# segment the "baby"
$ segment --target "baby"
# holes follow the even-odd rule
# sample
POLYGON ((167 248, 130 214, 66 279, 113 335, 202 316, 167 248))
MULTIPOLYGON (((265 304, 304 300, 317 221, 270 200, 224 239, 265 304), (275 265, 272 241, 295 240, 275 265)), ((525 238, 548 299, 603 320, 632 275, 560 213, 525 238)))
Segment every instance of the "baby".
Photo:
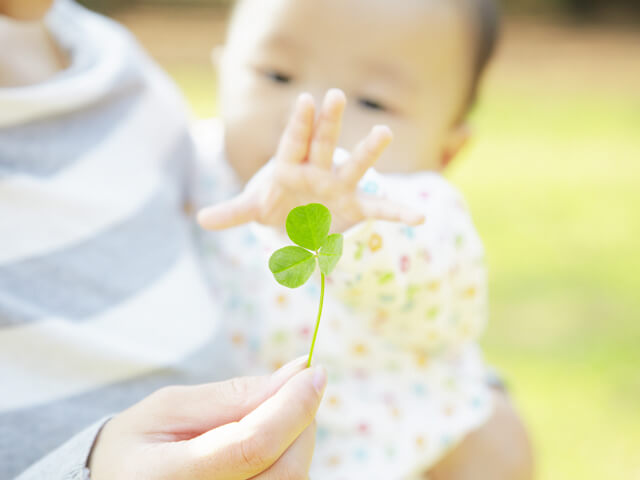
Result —
POLYGON ((462 439, 487 421, 492 412, 492 397, 476 342, 485 324, 487 313, 487 287, 482 245, 460 195, 440 174, 470 136, 464 118, 474 100, 481 74, 494 48, 498 14, 489 0, 322 0, 242 0, 235 9, 224 51, 219 58, 223 125, 202 125, 202 156, 211 159, 214 175, 206 180, 214 206, 200 212, 199 219, 204 228, 219 230, 254 221, 251 225, 205 237, 205 248, 215 292, 222 298, 228 313, 230 339, 236 347, 236 359, 247 373, 270 370, 308 351, 318 295, 318 283, 295 293, 277 285, 267 269, 268 255, 285 244, 280 233, 288 210, 315 200, 331 208, 336 229, 345 233, 345 255, 329 280, 326 311, 314 357, 328 368, 330 377, 326 400, 318 413, 318 437, 311 477, 324 480, 422 478, 462 439), (328 90, 317 117, 314 103, 328 90))

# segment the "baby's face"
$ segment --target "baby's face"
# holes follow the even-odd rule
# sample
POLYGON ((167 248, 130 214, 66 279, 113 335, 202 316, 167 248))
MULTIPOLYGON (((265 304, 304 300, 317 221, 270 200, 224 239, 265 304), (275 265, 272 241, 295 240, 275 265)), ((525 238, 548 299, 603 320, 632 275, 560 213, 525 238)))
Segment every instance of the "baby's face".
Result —
POLYGON ((387 124, 394 132, 394 141, 376 165, 381 172, 408 172, 424 169, 437 170, 441 168, 443 156, 457 147, 461 127, 457 120, 464 107, 471 74, 471 35, 464 12, 450 0, 245 0, 238 8, 221 61, 220 80, 222 113, 228 159, 242 179, 247 180, 273 155, 295 99, 300 92, 310 92, 318 104, 326 91, 333 87, 342 88, 348 99, 339 145, 350 151, 377 124, 387 124))

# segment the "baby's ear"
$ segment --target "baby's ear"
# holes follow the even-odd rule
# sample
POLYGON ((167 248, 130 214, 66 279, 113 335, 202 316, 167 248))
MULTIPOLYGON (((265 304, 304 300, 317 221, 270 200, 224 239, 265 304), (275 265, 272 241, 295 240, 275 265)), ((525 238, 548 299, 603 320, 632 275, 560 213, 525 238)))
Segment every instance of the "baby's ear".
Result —
POLYGON ((224 49, 225 49, 224 45, 215 45, 211 51, 210 56, 213 66, 216 71, 220 70, 221 65, 224 54, 224 49))
POLYGON ((440 161, 441 170, 445 169, 460 152, 469 141, 473 133, 470 125, 465 121, 463 121, 451 128, 444 143, 440 161))

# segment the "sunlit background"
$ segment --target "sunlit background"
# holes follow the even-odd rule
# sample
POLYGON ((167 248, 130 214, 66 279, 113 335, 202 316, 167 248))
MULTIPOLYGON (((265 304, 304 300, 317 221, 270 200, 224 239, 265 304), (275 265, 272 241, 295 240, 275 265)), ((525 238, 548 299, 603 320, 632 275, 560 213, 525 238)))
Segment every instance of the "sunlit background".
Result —
MULTIPOLYGON (((473 117, 477 138, 448 174, 465 193, 486 246, 491 270, 491 325, 483 341, 489 360, 502 371, 534 438, 538 461, 538 480, 640 480, 640 38, 639 3, 625 0, 524 0, 508 2, 503 44, 487 79, 482 99, 473 117)), ((222 42, 227 1, 106 1, 85 2, 125 23, 182 88, 197 116, 210 116, 216 113, 216 78, 209 59, 211 46, 222 42)))

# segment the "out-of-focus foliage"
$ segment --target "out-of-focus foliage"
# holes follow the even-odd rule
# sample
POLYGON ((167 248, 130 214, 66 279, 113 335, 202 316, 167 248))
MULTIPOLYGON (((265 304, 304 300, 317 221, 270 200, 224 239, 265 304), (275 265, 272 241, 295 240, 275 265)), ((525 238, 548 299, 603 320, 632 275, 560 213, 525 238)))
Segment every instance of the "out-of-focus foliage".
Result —
POLYGON ((528 14, 546 13, 551 14, 562 14, 569 15, 578 19, 597 19, 601 17, 619 16, 629 13, 640 16, 640 2, 627 0, 501 0, 501 4, 504 9, 509 12, 528 14))
MULTIPOLYGON (((587 19, 594 20, 611 17, 640 20, 640 1, 626 0, 497 0, 505 11, 521 14, 542 14, 570 16, 577 19, 587 19)), ((182 7, 226 7, 233 3, 233 0, 78 0, 84 4, 95 10, 106 12, 115 10, 125 7, 155 5, 182 7)))
POLYGON ((95 11, 108 13, 126 8, 142 6, 151 6, 155 5, 162 6, 199 8, 204 7, 227 7, 231 4, 233 0, 75 0, 95 11))

